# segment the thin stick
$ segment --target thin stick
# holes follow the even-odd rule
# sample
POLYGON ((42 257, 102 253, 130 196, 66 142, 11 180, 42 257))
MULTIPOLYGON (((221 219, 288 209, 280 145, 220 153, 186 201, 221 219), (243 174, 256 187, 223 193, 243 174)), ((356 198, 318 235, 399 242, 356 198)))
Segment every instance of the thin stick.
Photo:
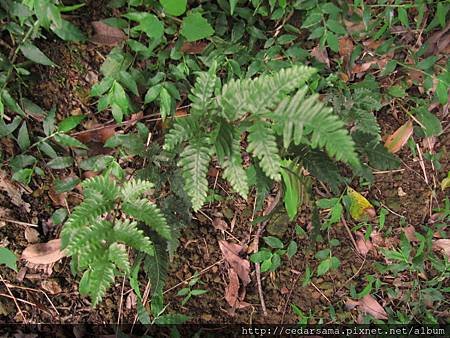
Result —
POLYGON ((424 176, 424 177, 426 184, 429 184, 428 178, 427 176, 424 162, 421 149, 417 143, 416 142, 416 147, 418 151, 419 157, 419 163, 423 172, 424 176))
POLYGON ((15 304, 19 314, 21 315, 25 324, 27 323, 27 321, 19 305, 18 304, 17 300, 12 293, 8 285, 3 278, 3 277, 0 273, 0 278, 4 285, 5 285, 10 296, 13 300, 15 304))
POLYGON ((404 169, 397 169, 395 170, 378 171, 373 171, 373 174, 386 174, 391 173, 402 172, 406 170, 404 169))
POLYGON ((13 288, 21 289, 30 291, 35 292, 39 292, 43 294, 45 294, 44 295, 50 304, 51 306, 55 311, 58 316, 60 315, 58 311, 54 305, 51 300, 46 293, 42 290, 38 289, 34 289, 17 285, 9 284, 11 283, 6 283, 8 287, 13 288))
POLYGON ((39 227, 38 225, 25 222, 18 221, 1 217, 0 216, 0 221, 2 221, 14 224, 26 226, 35 227, 39 227))
POLYGON ((290 290, 287 298, 285 304, 283 311, 281 322, 281 325, 284 321, 285 315, 287 310, 287 306, 291 297, 293 291, 295 286, 297 283, 299 279, 301 274, 299 273, 297 273, 294 282, 292 283, 292 287, 290 287, 290 290))
POLYGON ((51 316, 53 316, 52 313, 49 312, 40 308, 34 303, 30 302, 20 298, 16 298, 12 296, 2 293, 0 293, 0 297, 10 298, 11 299, 16 300, 19 302, 35 307, 42 311, 51 316))
POLYGON ((332 303, 331 302, 323 292, 312 282, 311 281, 311 285, 326 299, 328 303, 332 303))
POLYGON ((352 234, 350 229, 349 228, 345 219, 342 215, 341 217, 341 220, 352 242, 356 251, 358 253, 357 246, 356 242, 352 234))
POLYGON ((364 255, 364 259, 361 265, 354 275, 345 282, 337 291, 338 292, 343 289, 346 285, 358 275, 362 269, 366 261, 366 257, 364 255))
POLYGON ((117 321, 117 325, 121 324, 120 323, 120 319, 122 312, 123 301, 124 295, 124 290, 125 278, 123 278, 122 286, 121 290, 121 294, 119 308, 118 316, 117 321))

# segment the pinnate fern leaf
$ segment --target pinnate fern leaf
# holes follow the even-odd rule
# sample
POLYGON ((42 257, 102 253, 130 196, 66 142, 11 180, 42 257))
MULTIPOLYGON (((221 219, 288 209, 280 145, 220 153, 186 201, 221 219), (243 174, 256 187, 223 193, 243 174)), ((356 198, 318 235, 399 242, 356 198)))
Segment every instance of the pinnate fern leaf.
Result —
POLYGON ((137 228, 137 223, 126 220, 124 221, 116 220, 115 224, 113 229, 114 233, 113 235, 116 242, 120 242, 125 244, 135 249, 146 253, 150 255, 154 255, 154 248, 152 243, 148 237, 144 236, 143 231, 137 228))
POLYGON ((92 304, 94 307, 100 302, 106 291, 114 281, 114 263, 108 260, 107 256, 98 261, 92 268, 89 274, 89 294, 92 300, 92 304))
POLYGON ((216 64, 213 65, 208 72, 200 72, 197 77, 195 84, 190 93, 189 98, 191 101, 191 111, 190 111, 193 116, 198 115, 203 116, 210 108, 212 99, 217 80, 216 69, 216 64))
POLYGON ((128 258, 128 254, 124 246, 117 243, 113 243, 109 246, 108 250, 108 254, 109 260, 115 264, 115 266, 116 266, 124 272, 128 274, 130 271, 130 263, 128 258))
POLYGON ((260 165, 265 174, 272 179, 278 181, 281 179, 280 170, 280 162, 281 160, 276 142, 275 136, 273 130, 268 122, 258 121, 253 124, 249 129, 248 139, 249 143, 247 149, 248 151, 253 153, 260 161, 260 165))
POLYGON ((179 118, 175 121, 174 125, 165 137, 165 141, 163 149, 170 151, 174 149, 178 145, 192 138, 199 127, 197 121, 191 116, 179 118))
POLYGON ((208 182, 206 177, 209 166, 210 158, 210 149, 206 144, 197 141, 193 141, 182 151, 180 160, 178 164, 182 168, 182 172, 185 184, 186 191, 191 200, 194 211, 198 211, 202 206, 206 198, 208 189, 208 182))
POLYGON ((144 180, 136 179, 132 179, 132 180, 125 182, 122 187, 120 191, 120 195, 121 195, 123 201, 129 201, 137 199, 139 197, 145 192, 149 190, 154 186, 151 182, 144 180))
POLYGON ((145 199, 141 199, 137 200, 132 200, 125 202, 122 207, 123 211, 135 219, 143 222, 160 235, 167 240, 171 240, 171 232, 166 220, 163 215, 158 208, 154 205, 149 203, 149 201, 145 199))

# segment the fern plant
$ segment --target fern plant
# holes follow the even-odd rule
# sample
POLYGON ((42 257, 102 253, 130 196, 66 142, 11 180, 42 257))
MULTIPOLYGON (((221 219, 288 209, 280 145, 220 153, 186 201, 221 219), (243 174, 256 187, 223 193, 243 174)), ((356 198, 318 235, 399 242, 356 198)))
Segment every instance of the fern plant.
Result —
POLYGON ((216 75, 216 68, 214 64, 209 71, 200 73, 189 97, 191 101, 190 115, 176 120, 173 127, 166 136, 164 148, 170 151, 181 145, 182 149, 179 162, 185 182, 185 189, 191 200, 195 212, 201 208, 207 196, 208 184, 206 176, 211 159, 215 155, 223 169, 223 176, 238 194, 246 198, 249 191, 248 179, 242 163, 241 152, 241 141, 247 134, 247 144, 246 151, 252 154, 254 159, 267 177, 276 181, 281 181, 281 163, 284 156, 289 157, 289 148, 291 144, 295 145, 304 144, 312 148, 322 148, 331 156, 357 168, 359 164, 354 143, 343 122, 328 108, 320 101, 317 94, 307 95, 308 90, 304 83, 316 72, 313 68, 298 65, 270 74, 251 79, 232 80, 221 87, 220 79, 216 75))
POLYGON ((80 294, 90 296, 93 306, 97 305, 117 275, 130 274, 130 265, 128 248, 132 248, 150 256, 155 255, 155 249, 151 240, 139 227, 139 223, 143 223, 165 240, 171 240, 171 231, 164 217, 156 205, 143 196, 154 186, 148 181, 134 179, 120 184, 106 176, 97 176, 83 182, 84 201, 75 208, 63 227, 62 234, 62 247, 72 259, 71 263, 73 272, 84 271, 79 287, 80 294))

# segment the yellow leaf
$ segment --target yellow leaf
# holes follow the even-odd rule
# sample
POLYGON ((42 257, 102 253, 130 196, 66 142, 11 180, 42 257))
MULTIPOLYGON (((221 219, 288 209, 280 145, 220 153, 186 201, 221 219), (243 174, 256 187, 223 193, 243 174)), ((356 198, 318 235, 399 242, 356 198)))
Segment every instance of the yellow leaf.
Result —
POLYGON ((448 188, 450 187, 450 173, 449 171, 447 177, 443 179, 441 183, 441 187, 442 191, 443 191, 448 188))
POLYGON ((347 187, 347 194, 350 199, 350 216, 357 221, 366 220, 375 216, 375 210, 371 203, 363 196, 359 193, 350 187, 347 187))
POLYGON ((407 142, 408 140, 411 136, 413 132, 413 125, 411 121, 407 121, 405 124, 400 127, 391 135, 387 138, 385 142, 385 146, 388 150, 389 152, 394 153, 398 152, 407 142))

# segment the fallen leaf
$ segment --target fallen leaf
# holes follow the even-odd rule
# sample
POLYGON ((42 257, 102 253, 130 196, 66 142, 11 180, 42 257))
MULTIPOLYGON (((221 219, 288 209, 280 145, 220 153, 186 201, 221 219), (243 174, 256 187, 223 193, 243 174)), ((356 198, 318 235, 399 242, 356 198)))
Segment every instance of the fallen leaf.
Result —
POLYGON ((250 278, 249 274, 250 270, 250 265, 249 261, 238 256, 239 253, 243 251, 242 246, 232 243, 227 242, 223 240, 219 240, 219 246, 225 259, 236 272, 243 283, 244 287, 250 283, 250 278))
POLYGON ((91 38, 91 42, 103 45, 114 46, 126 39, 126 36, 122 30, 118 28, 110 26, 101 21, 96 21, 92 22, 95 33, 91 38))
POLYGON ((23 189, 22 189, 11 182, 7 177, 5 172, 1 170, 0 171, 0 190, 2 190, 6 192, 10 198, 12 203, 17 206, 21 208, 23 207, 26 211, 28 213, 30 212, 31 208, 30 204, 23 201, 22 197, 23 189))
POLYGON ((104 126, 98 125, 93 125, 91 129, 79 132, 73 135, 77 139, 81 142, 86 144, 93 143, 99 143, 104 144, 108 139, 116 134, 116 130, 117 126, 115 124, 109 125, 104 126))
POLYGON ((215 218, 213 221, 213 225, 215 229, 224 231, 228 229, 228 225, 223 219, 219 218, 215 218))
POLYGON ((181 50, 181 52, 188 54, 201 54, 204 50, 209 44, 209 43, 205 41, 201 41, 191 42, 185 41, 187 42, 184 42, 180 50, 181 50))
POLYGON ((351 72, 352 74, 363 73, 370 69, 372 65, 377 64, 378 62, 377 60, 373 60, 371 61, 365 62, 360 64, 356 64, 352 67, 351 72))
POLYGON ((62 292, 61 286, 59 284, 56 280, 45 280, 41 282, 41 285, 42 289, 43 289, 52 295, 58 294, 62 292))
POLYGON ((412 121, 408 120, 405 124, 400 127, 391 135, 387 138, 385 142, 385 146, 389 152, 394 153, 398 152, 407 142, 408 140, 411 136, 413 132, 413 126, 412 121))
POLYGON ((345 307, 347 310, 351 310, 355 308, 359 305, 359 301, 356 301, 351 299, 347 299, 345 303, 345 307))
POLYGON ((384 320, 388 319, 388 316, 386 312, 382 306, 376 301, 374 297, 370 295, 366 295, 360 300, 359 301, 358 307, 361 311, 371 315, 375 318, 380 320, 384 320))
POLYGON ((444 191, 446 189, 450 187, 450 172, 449 170, 447 177, 442 180, 441 183, 441 190, 444 191))
POLYGON ((450 260, 450 239, 438 239, 433 242, 433 246, 434 248, 443 250, 444 252, 450 260))
POLYGON ((366 219, 366 220, 375 217, 376 213, 374 208, 370 202, 363 196, 361 194, 350 187, 347 187, 347 195, 349 196, 351 204, 350 205, 350 214, 352 218, 358 221, 366 219))
POLYGON ((445 50, 450 43, 450 23, 448 23, 446 27, 442 30, 436 32, 431 35, 425 43, 427 44, 427 48, 424 54, 427 58, 427 56, 436 55, 441 52, 445 50))
POLYGON ((369 251, 373 248, 373 245, 370 240, 366 240, 364 235, 362 232, 358 231, 355 235, 356 235, 356 243, 358 252, 364 256, 366 256, 369 251))
POLYGON ((32 264, 45 265, 53 263, 58 261, 66 256, 65 252, 61 250, 61 239, 55 239, 45 243, 34 244, 27 247, 23 252, 21 258, 32 264))
POLYGON ((319 46, 316 46, 311 50, 311 54, 318 62, 326 64, 329 69, 330 67, 330 62, 326 49, 319 46))
POLYGON ((126 309, 130 310, 136 308, 137 300, 137 298, 134 292, 132 290, 128 295, 126 301, 126 309))
POLYGON ((28 243, 37 243, 39 240, 39 233, 36 229, 29 227, 28 226, 25 230, 24 235, 28 243))
POLYGON ((48 194, 49 197, 55 207, 63 206, 63 208, 66 204, 67 193, 57 193, 54 188, 55 187, 53 187, 49 189, 48 194))
POLYGON ((352 39, 346 36, 339 39, 339 54, 340 56, 346 58, 344 59, 349 59, 353 51, 354 47, 354 45, 352 39))

